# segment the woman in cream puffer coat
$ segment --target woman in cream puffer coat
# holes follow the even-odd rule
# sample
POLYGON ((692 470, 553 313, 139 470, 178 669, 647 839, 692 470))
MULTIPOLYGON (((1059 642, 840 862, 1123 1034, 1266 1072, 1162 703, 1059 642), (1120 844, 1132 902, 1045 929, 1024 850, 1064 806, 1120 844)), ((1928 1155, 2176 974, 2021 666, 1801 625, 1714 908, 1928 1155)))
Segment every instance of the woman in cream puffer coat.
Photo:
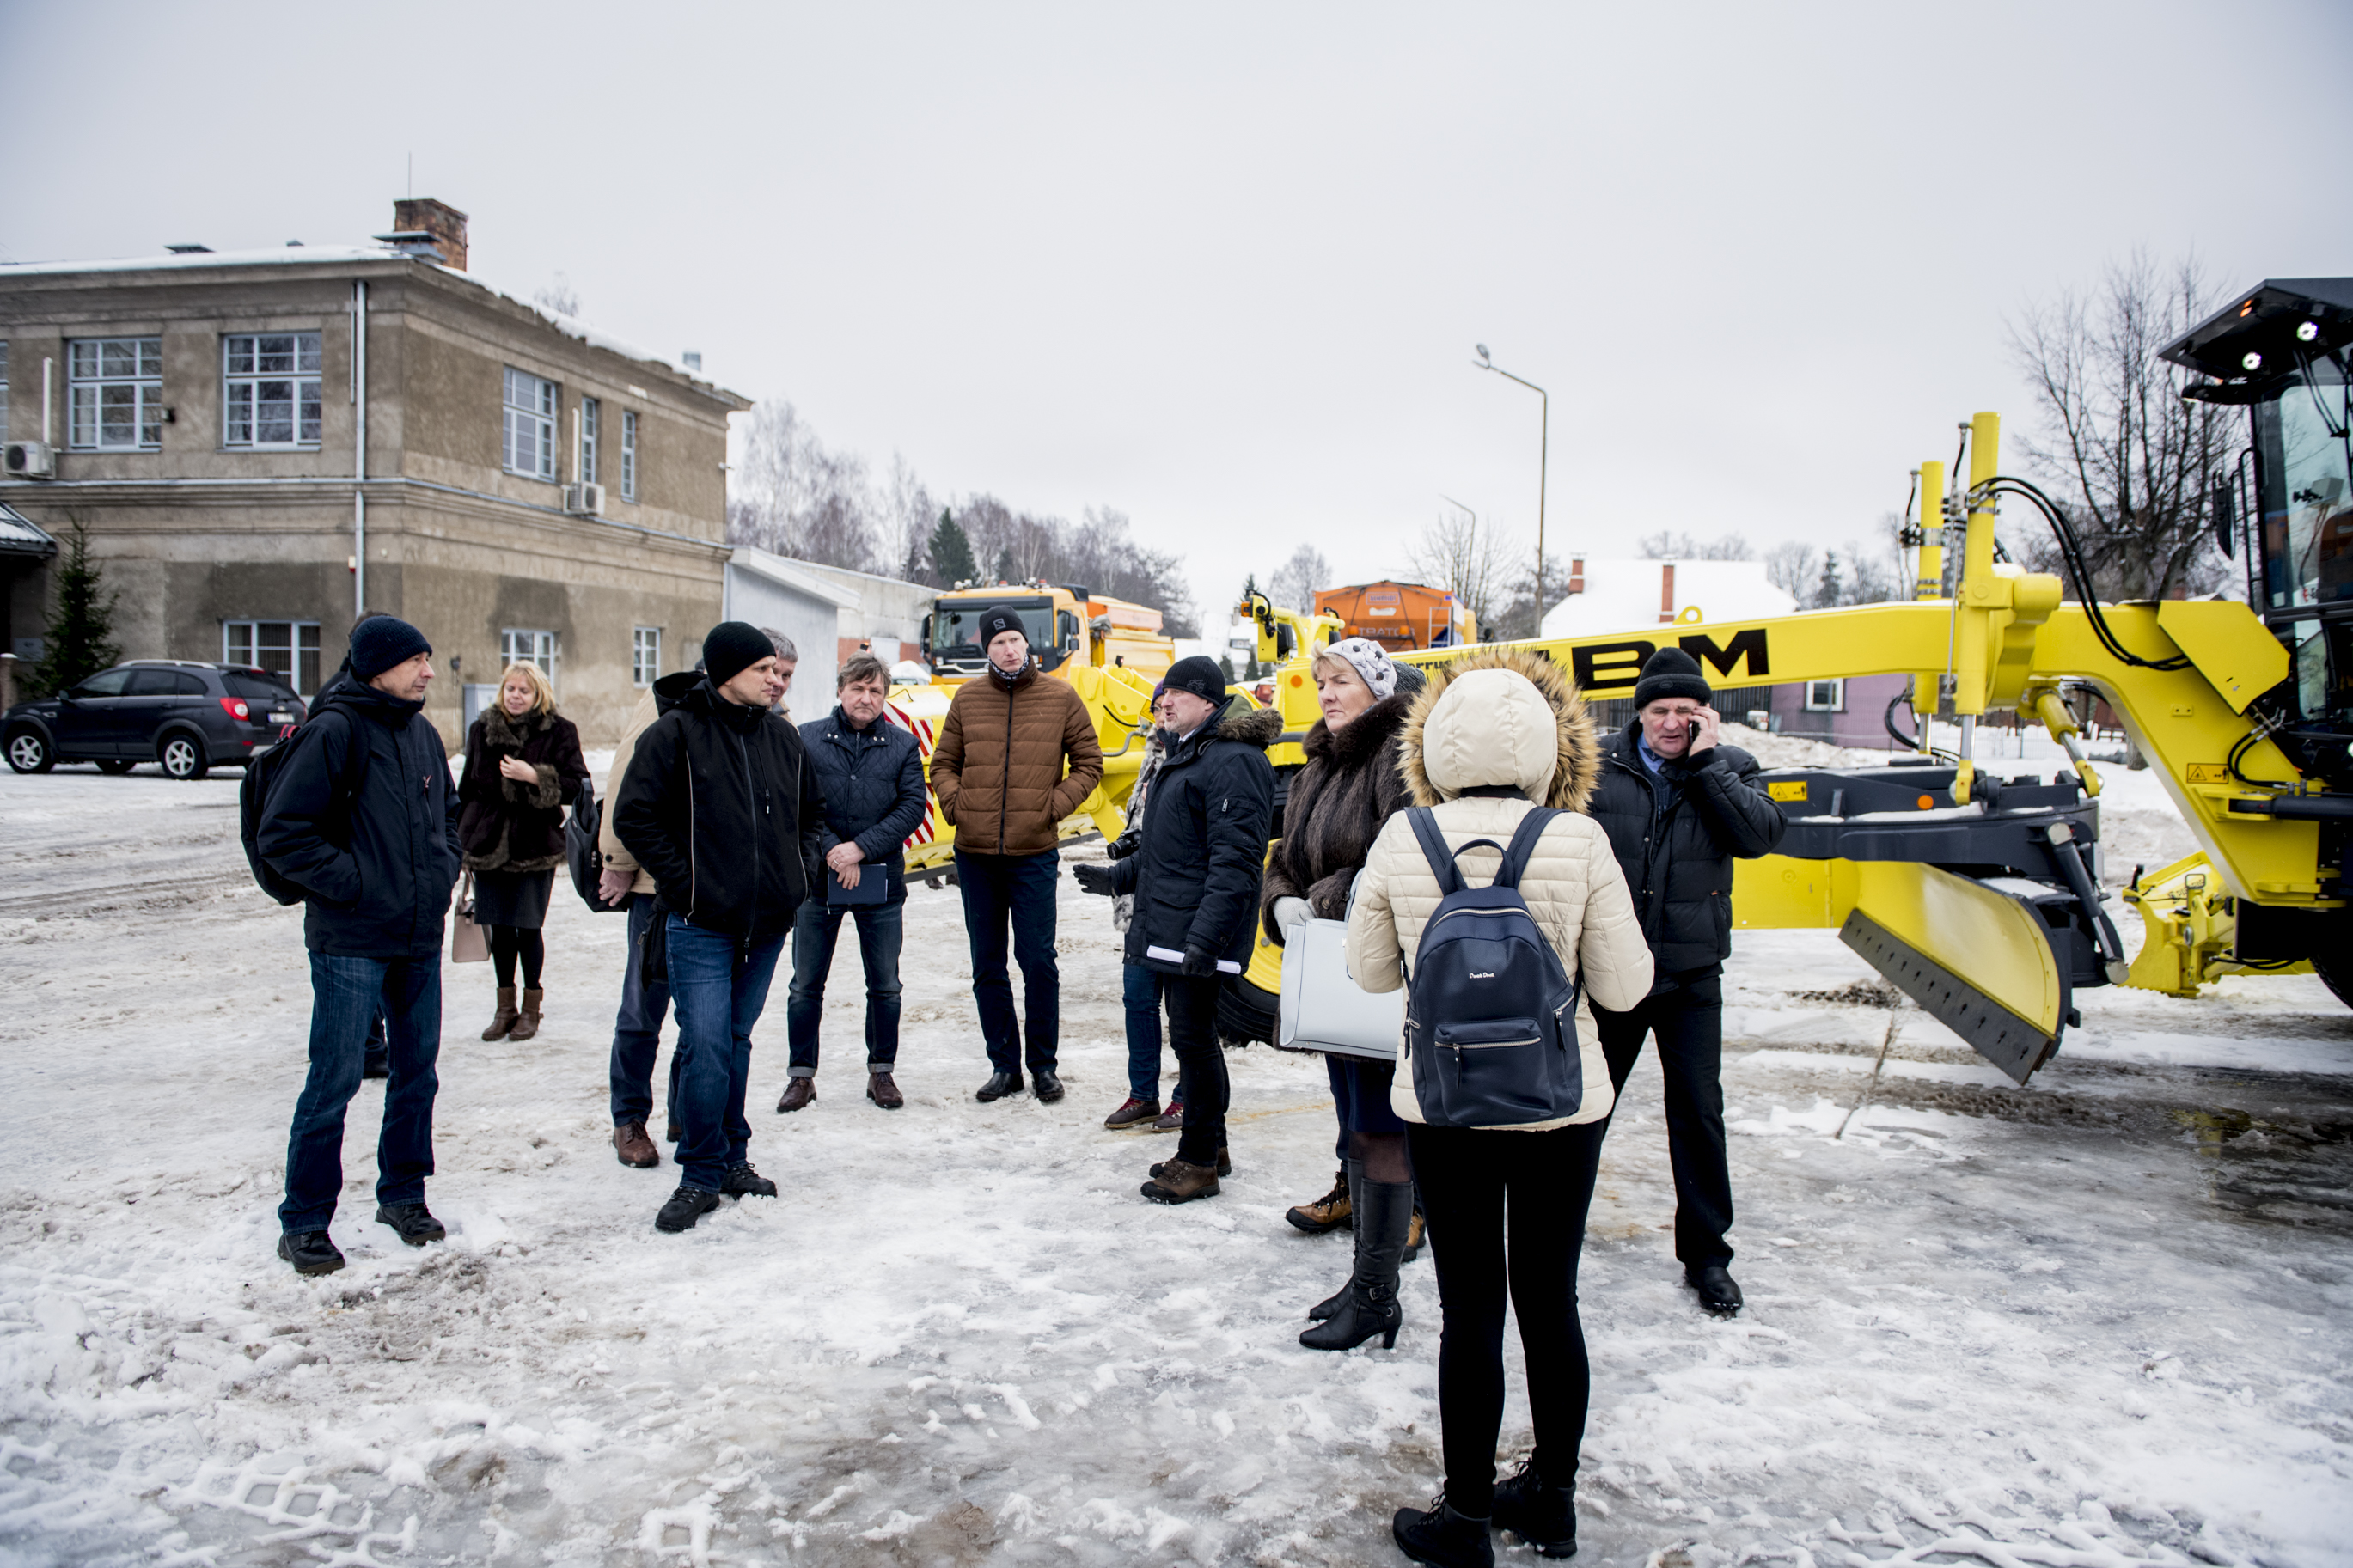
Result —
MULTIPOLYGON (((1577 1015, 1584 1096, 1573 1116, 1514 1128, 1429 1128, 1406 1064, 1395 1075, 1392 1104, 1407 1123, 1435 1257, 1443 1320, 1439 1386, 1447 1488, 1430 1510, 1399 1510, 1393 1530, 1407 1554, 1431 1563, 1491 1563, 1490 1523, 1516 1532, 1549 1557, 1574 1551, 1573 1482, 1589 1394, 1589 1369, 1576 1303, 1575 1273, 1613 1091, 1587 998, 1614 1011, 1638 1004, 1652 985, 1652 961, 1616 858, 1601 827, 1580 813, 1595 784, 1599 752, 1588 716, 1563 670, 1539 655, 1508 648, 1469 654, 1436 670, 1408 720, 1399 757, 1413 805, 1430 807, 1450 847, 1485 837, 1504 844, 1536 802, 1564 811, 1540 837, 1519 887, 1533 917, 1581 988, 1577 1015), (1504 1401, 1503 1341, 1509 1247, 1508 1294, 1520 1321, 1536 1448, 1518 1475, 1496 1487, 1493 1462, 1504 1401)), ((1403 813, 1391 817, 1371 847, 1348 920, 1349 972, 1369 991, 1398 990, 1442 892, 1403 813)), ((1496 850, 1479 848, 1458 858, 1466 884, 1483 887, 1501 861, 1496 850)))

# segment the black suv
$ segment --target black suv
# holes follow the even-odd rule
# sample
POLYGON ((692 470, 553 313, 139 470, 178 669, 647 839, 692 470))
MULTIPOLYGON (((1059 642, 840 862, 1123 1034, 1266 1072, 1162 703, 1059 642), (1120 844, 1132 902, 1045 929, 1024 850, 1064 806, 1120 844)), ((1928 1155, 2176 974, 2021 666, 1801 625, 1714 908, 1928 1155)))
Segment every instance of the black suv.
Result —
POLYGON ((42 773, 59 762, 94 762, 104 773, 126 773, 141 762, 154 761, 170 778, 201 779, 213 764, 241 764, 274 744, 306 718, 306 705, 279 676, 259 668, 167 660, 137 660, 100 671, 58 697, 17 704, 0 716, 0 747, 14 772, 42 773))

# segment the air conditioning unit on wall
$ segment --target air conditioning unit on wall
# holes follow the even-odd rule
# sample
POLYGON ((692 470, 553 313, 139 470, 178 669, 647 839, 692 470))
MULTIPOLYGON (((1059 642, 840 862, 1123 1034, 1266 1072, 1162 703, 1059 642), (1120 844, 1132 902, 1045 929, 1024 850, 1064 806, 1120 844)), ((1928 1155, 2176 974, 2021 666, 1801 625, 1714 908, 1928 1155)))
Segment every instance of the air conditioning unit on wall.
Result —
POLYGON ((8 442, 5 449, 5 472, 9 479, 48 479, 55 478, 57 455, 54 447, 43 442, 29 440, 8 442))
POLYGON ((605 487, 600 484, 581 483, 563 486, 563 510, 574 515, 601 517, 605 511, 605 487))

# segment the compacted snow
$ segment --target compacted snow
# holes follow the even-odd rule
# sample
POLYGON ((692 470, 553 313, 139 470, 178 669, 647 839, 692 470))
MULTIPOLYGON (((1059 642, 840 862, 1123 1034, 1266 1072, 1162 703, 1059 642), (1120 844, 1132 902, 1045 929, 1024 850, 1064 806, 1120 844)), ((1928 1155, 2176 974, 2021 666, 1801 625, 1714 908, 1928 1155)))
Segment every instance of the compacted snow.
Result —
MULTIPOLYGON (((533 1043, 484 1045, 489 966, 448 969, 433 1204, 450 1241, 412 1251, 371 1220, 376 1084, 352 1106, 340 1275, 301 1280, 271 1254, 287 1119, 302 1077, 309 994, 299 920, 249 886, 235 840, 235 774, 191 785, 74 769, 0 780, 0 1563, 1393 1563, 1388 1516, 1436 1488, 1436 1295, 1429 1258, 1408 1266, 1399 1344, 1335 1357, 1296 1347, 1303 1310, 1345 1275, 1348 1237, 1301 1238, 1280 1216, 1330 1184, 1332 1129, 1320 1062, 1261 1048, 1235 1052, 1234 1175, 1219 1199, 1158 1209, 1134 1190, 1174 1140, 1102 1131, 1124 1088, 1118 963, 1106 904, 1065 887, 1063 1104, 973 1102, 984 1073, 955 893, 918 888, 909 908, 902 1112, 862 1101, 856 944, 842 944, 817 1104, 784 1118, 783 977, 754 1056, 754 1161, 784 1187, 669 1238, 649 1223, 676 1172, 625 1170, 611 1157, 605 1068, 623 930, 557 889, 545 1033, 533 1043)), ((2055 1064, 2021 1091, 1877 980, 1828 932, 1744 933, 1732 970, 1725 1074, 1746 1311, 1713 1321, 1679 1285, 1656 1070, 1639 1070, 1609 1143, 1583 1267, 1597 1387, 1580 1485, 1583 1560, 1673 1568, 1953 1562, 2053 1568, 2353 1563, 2353 1017, 2311 977, 2230 980, 2196 1001, 2099 990, 2055 1064)), ((1528 1442, 1514 1353, 1505 1460, 1528 1442)), ((2116 803, 2164 826, 2161 794, 2116 803)))

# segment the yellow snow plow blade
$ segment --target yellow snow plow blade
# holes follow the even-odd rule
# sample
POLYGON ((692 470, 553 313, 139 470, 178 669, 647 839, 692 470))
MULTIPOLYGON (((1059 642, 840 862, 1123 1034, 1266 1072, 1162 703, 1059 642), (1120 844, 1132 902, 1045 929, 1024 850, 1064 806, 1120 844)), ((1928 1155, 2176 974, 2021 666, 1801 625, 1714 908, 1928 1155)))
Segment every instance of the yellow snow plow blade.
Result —
POLYGON ((2040 919, 2029 905, 1978 882, 1925 864, 1896 861, 1860 862, 1860 896, 1841 931, 1841 938, 1886 978, 2021 1085, 2054 1051, 2068 1007, 2066 982, 2040 919))

